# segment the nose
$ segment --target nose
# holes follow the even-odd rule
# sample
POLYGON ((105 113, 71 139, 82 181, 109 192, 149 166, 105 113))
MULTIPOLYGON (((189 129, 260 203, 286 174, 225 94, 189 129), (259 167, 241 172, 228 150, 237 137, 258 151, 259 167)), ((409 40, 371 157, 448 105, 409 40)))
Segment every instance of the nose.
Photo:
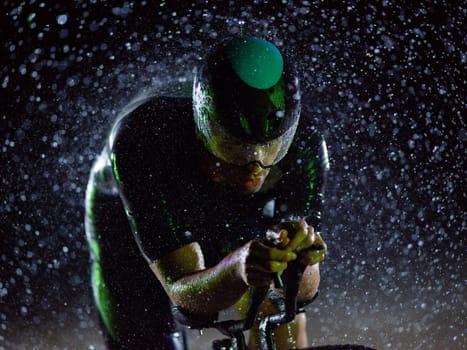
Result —
POLYGON ((263 148, 258 146, 259 147, 255 147, 253 154, 254 154, 254 159, 259 162, 260 162, 264 159, 265 151, 263 148))
POLYGON ((262 169, 262 168, 259 162, 257 161, 253 162, 249 165, 250 172, 254 175, 257 175, 262 169))

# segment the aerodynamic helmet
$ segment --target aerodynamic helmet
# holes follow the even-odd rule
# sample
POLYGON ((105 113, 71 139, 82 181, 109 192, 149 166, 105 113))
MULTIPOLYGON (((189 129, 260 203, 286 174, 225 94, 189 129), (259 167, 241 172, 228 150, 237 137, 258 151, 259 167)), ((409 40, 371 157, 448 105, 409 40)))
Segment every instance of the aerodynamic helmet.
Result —
POLYGON ((197 131, 209 152, 228 163, 241 166, 257 161, 264 167, 271 167, 284 157, 292 141, 298 124, 300 113, 300 97, 299 82, 293 67, 274 44, 258 37, 244 36, 226 40, 212 50, 198 68, 195 76, 193 90, 193 108, 197 131), (267 153, 270 157, 262 157, 267 153))

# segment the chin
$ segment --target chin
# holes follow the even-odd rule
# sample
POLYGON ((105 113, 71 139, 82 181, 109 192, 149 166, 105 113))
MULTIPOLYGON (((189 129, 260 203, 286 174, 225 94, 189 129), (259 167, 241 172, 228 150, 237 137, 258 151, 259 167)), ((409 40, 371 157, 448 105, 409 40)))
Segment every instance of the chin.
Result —
POLYGON ((243 188, 239 190, 240 193, 245 194, 253 194, 259 191, 260 188, 250 189, 252 188, 243 188))
POLYGON ((237 186, 239 192, 245 194, 252 194, 257 192, 262 188, 262 184, 264 183, 262 183, 256 186, 247 186, 241 185, 237 186))

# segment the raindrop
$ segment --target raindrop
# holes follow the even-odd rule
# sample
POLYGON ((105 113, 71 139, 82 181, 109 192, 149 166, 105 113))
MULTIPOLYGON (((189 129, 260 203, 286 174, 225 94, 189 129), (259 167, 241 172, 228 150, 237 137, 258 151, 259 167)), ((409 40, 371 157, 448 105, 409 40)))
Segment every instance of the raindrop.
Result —
POLYGON ((68 16, 66 14, 62 14, 57 16, 57 23, 60 25, 62 25, 66 24, 67 20, 68 20, 68 16))
POLYGON ((28 310, 26 306, 22 306, 20 309, 21 315, 24 316, 28 314, 28 310))

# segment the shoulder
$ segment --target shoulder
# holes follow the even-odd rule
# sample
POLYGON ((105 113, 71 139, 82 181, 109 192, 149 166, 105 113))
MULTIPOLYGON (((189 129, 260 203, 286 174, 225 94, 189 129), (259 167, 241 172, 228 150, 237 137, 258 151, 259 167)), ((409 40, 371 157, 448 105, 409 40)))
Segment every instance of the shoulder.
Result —
POLYGON ((108 140, 108 148, 112 151, 119 147, 123 143, 139 143, 141 147, 145 141, 157 142, 165 137, 170 137, 173 133, 172 129, 176 128, 183 130, 192 122, 191 113, 191 98, 181 97, 174 97, 156 96, 158 97, 143 98, 131 103, 125 108, 115 122, 111 130, 108 140))
POLYGON ((129 106, 115 122, 108 139, 107 147, 115 176, 118 182, 127 182, 137 174, 151 174, 156 175, 153 170, 162 172, 161 166, 167 163, 167 159, 173 159, 179 150, 179 140, 189 140, 193 135, 194 122, 192 117, 191 98, 167 97, 152 97, 129 106))
POLYGON ((314 160, 319 159, 323 164, 324 169, 329 167, 327 148, 325 139, 321 132, 315 128, 308 122, 306 118, 302 117, 292 144, 285 159, 289 166, 293 163, 296 166, 300 164, 305 165, 314 160))
POLYGON ((319 227, 319 216, 329 165, 325 140, 321 133, 310 124, 308 125, 302 121, 298 128, 293 142, 286 156, 278 165, 279 169, 283 175, 276 189, 277 193, 277 206, 285 209, 280 211, 282 216, 287 218, 294 217, 301 217, 306 218, 307 222, 312 223, 314 227, 319 227))

